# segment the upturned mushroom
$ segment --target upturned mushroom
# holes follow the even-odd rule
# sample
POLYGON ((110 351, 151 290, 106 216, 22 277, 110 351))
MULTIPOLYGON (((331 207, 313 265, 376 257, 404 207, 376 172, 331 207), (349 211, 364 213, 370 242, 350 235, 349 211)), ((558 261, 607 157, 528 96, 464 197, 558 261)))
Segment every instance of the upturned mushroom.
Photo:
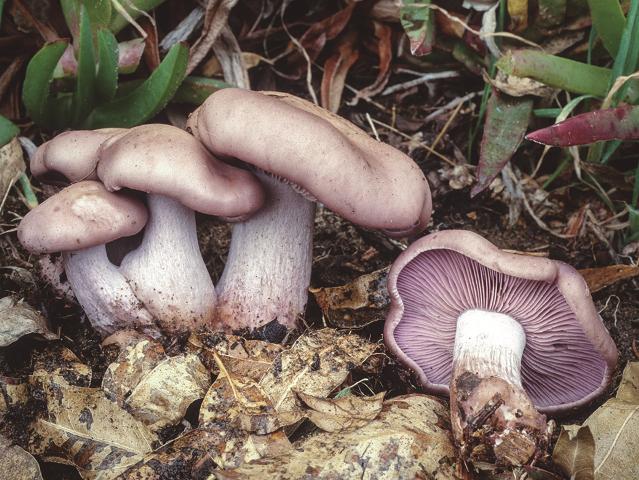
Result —
POLYGON ((18 238, 26 249, 34 253, 46 253, 63 252, 63 263, 70 284, 77 299, 95 329, 105 337, 120 328, 136 328, 153 331, 154 327, 154 316, 139 302, 126 281, 107 257, 105 244, 119 238, 134 235, 144 227, 148 215, 144 204, 128 195, 110 193, 97 181, 82 181, 69 186, 47 200, 25 215, 18 227, 18 238))
POLYGON ((217 323, 229 330, 263 329, 263 336, 272 340, 278 339, 289 329, 295 328, 306 307, 312 260, 312 231, 316 200, 346 219, 368 228, 382 229, 396 236, 402 236, 423 230, 428 222, 431 210, 430 192, 425 177, 412 159, 395 148, 375 140, 348 121, 297 97, 278 92, 255 92, 237 89, 225 89, 211 95, 190 117, 188 127, 216 156, 234 158, 255 169, 267 190, 266 206, 250 219, 234 226, 227 264, 217 287, 218 295, 217 323))
POLYGON ((450 394, 451 418, 455 438, 465 461, 487 460, 509 465, 521 465, 533 461, 544 448, 547 438, 546 414, 556 414, 581 406, 601 394, 609 383, 616 364, 617 350, 592 301, 586 283, 575 269, 559 261, 504 252, 477 234, 466 231, 449 230, 432 234, 418 240, 399 256, 389 272, 388 282, 391 304, 384 331, 385 343, 400 361, 415 371, 426 391, 437 394, 450 394))
POLYGON ((141 245, 125 256, 120 267, 136 295, 157 318, 164 331, 171 332, 211 325, 216 301, 215 289, 199 250, 194 211, 229 218, 244 218, 259 209, 263 202, 263 190, 258 180, 251 173, 218 161, 191 135, 175 127, 160 124, 139 126, 110 137, 99 146, 97 172, 107 189, 113 191, 127 188, 147 193, 147 202, 150 214, 141 245))

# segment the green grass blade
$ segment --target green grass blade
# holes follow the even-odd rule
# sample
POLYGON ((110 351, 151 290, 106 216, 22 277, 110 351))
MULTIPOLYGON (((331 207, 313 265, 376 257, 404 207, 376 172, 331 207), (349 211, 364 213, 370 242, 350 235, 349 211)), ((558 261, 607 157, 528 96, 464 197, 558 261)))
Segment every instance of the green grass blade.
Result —
POLYGON ((19 134, 19 128, 4 116, 0 115, 0 148, 4 146, 15 137, 19 134))
POLYGON ((508 74, 523 77, 530 77, 549 86, 579 94, 587 94, 602 98, 606 96, 612 72, 606 68, 590 65, 561 57, 551 55, 535 50, 520 50, 510 52, 499 59, 496 64, 497 68, 508 74))
MULTIPOLYGON (((143 12, 147 12, 151 10, 164 2, 166 0, 109 0, 113 3, 118 2, 124 9, 130 17, 134 19, 140 16, 143 12)), ((109 24, 109 28, 115 35, 129 24, 129 21, 118 12, 116 8, 113 8, 109 24)))
POLYGON ((85 127, 89 128, 120 127, 131 127, 143 123, 159 112, 173 96, 184 79, 187 65, 189 52, 187 47, 183 44, 175 44, 156 70, 152 73, 150 77, 130 93, 94 110, 85 123, 85 127))
POLYGON ((98 44, 98 55, 99 59, 96 80, 96 92, 100 98, 107 101, 112 100, 115 95, 117 89, 118 71, 118 44, 114 35, 107 29, 100 29, 97 34, 98 44))
POLYGON ((27 67, 25 79, 23 85, 22 98, 28 113, 32 120, 41 125, 48 126, 47 107, 50 102, 49 91, 49 86, 52 80, 55 67, 58 61, 62 55, 68 44, 66 40, 60 40, 47 44, 38 51, 32 58, 27 67))
POLYGON ((73 124, 77 126, 81 124, 93 108, 95 96, 96 66, 90 20, 87 9, 83 6, 80 11, 80 27, 78 57, 78 66, 76 84, 76 88, 73 100, 73 124))
POLYGON ((625 17, 618 0, 588 0, 593 25, 600 37, 605 48, 611 55, 614 58, 617 54, 621 41, 622 34, 626 21, 625 17))
POLYGON ((0 26, 1 24, 2 15, 5 3, 5 0, 0 0, 0 26))

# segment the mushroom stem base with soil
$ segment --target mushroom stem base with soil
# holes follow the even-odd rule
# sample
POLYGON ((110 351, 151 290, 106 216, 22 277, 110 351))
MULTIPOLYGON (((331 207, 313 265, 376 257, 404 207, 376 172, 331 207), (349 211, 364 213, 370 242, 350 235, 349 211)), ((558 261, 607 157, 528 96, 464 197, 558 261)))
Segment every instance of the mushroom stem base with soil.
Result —
POLYGON ((312 259, 312 240, 315 204, 298 193, 290 186, 268 175, 259 173, 259 177, 268 193, 265 207, 247 221, 234 225, 227 263, 216 288, 218 293, 217 326, 232 331, 248 328, 251 332, 264 326, 263 337, 272 341, 279 341, 285 332, 296 327, 299 319, 304 313, 307 301, 312 259))
POLYGON ((522 465, 530 462, 544 450, 548 440, 546 417, 537 411, 522 386, 520 371, 522 357, 526 342, 525 332, 519 322, 505 314, 479 310, 468 310, 458 317, 453 358, 453 370, 450 387, 451 420, 455 439, 465 460, 476 461, 493 461, 503 465, 522 465))
POLYGON ((194 212, 177 201, 162 195, 149 194, 147 198, 149 213, 149 219, 144 232, 144 237, 139 247, 126 255, 119 269, 127 279, 136 295, 150 312, 157 318, 161 329, 168 333, 212 325, 216 296, 215 289, 199 249, 194 212))
POLYGON ((153 331, 155 323, 154 317, 141 303, 135 295, 124 276, 120 273, 117 267, 111 263, 107 256, 105 244, 63 254, 63 263, 69 283, 79 303, 83 308, 93 327, 104 336, 111 334, 123 325, 153 331))

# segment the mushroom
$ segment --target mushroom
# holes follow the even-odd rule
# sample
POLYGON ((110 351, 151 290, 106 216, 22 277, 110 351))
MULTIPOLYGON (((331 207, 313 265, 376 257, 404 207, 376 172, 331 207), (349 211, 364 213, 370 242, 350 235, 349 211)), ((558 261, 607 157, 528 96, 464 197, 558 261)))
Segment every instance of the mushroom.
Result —
POLYGON ((126 130, 118 128, 106 128, 92 131, 88 130, 68 131, 59 135, 39 146, 30 162, 30 169, 32 174, 39 178, 45 177, 54 173, 63 174, 71 183, 83 180, 97 180, 96 168, 98 159, 96 153, 98 148, 102 142, 114 135, 126 130))
POLYGON ((296 326, 306 307, 312 260, 312 230, 316 200, 343 217, 365 227, 385 230, 398 237, 423 230, 428 222, 431 210, 430 192, 424 175, 410 157, 390 146, 375 140, 346 120, 297 97, 278 92, 256 92, 229 88, 214 93, 189 117, 188 128, 217 156, 234 158, 256 169, 267 190, 267 202, 263 209, 248 220, 234 226, 227 264, 217 287, 218 297, 217 323, 229 330, 262 329, 265 337, 273 340, 296 326))
POLYGON ((214 286, 201 255, 198 244, 194 211, 217 216, 243 218, 260 208, 263 201, 263 190, 257 179, 249 172, 232 167, 217 160, 191 135, 175 127, 160 124, 135 127, 107 139, 98 150, 98 176, 110 192, 126 188, 148 193, 147 202, 150 214, 141 245, 124 257, 119 269, 129 281, 133 290, 149 311, 156 316, 162 329, 170 332, 211 325, 216 298, 214 286))
POLYGON ((386 320, 384 335, 385 343, 398 359, 416 372, 424 388, 432 394, 450 394, 451 416, 454 436, 464 458, 473 462, 487 453, 502 464, 519 465, 532 461, 543 448, 547 439, 546 417, 539 412, 555 414, 583 405, 602 393, 609 383, 616 364, 617 350, 592 301, 586 283, 576 270, 560 261, 504 252, 477 234, 467 231, 448 230, 432 234, 418 240, 402 253, 392 265, 388 278, 391 307, 386 320))
POLYGON ((82 181, 69 186, 47 200, 25 215, 18 227, 18 238, 26 249, 34 253, 46 253, 63 252, 63 263, 70 284, 76 297, 95 329, 105 337, 123 326, 152 330, 154 322, 153 316, 141 305, 124 278, 107 257, 105 244, 119 238, 136 234, 143 228, 147 220, 147 211, 142 203, 128 195, 110 193, 97 181, 82 181))

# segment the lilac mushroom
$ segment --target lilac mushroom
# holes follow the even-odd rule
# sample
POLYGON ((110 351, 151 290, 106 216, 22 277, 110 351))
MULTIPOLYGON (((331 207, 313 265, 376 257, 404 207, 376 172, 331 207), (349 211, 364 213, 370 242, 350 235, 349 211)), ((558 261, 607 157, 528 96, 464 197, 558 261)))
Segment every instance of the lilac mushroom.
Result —
POLYGON ((451 414, 454 435, 464 457, 473 461, 482 452, 490 451, 499 463, 518 465, 532 461, 547 440, 545 413, 556 414, 583 405, 602 393, 609 384, 617 361, 617 350, 592 301, 586 283, 576 270, 564 263, 547 259, 504 252, 477 234, 466 231, 449 230, 432 234, 418 240, 399 256, 389 272, 388 282, 391 304, 384 331, 385 343, 400 360, 416 372, 424 388, 431 393, 450 394, 451 414))
POLYGON ((266 207, 248 220, 234 226, 227 264, 218 285, 218 324, 228 330, 262 329, 265 337, 275 339, 296 326, 306 307, 312 260, 312 231, 316 201, 321 202, 339 215, 364 227, 382 229, 395 236, 403 236, 423 230, 428 222, 431 210, 430 192, 425 177, 412 159, 395 148, 377 141, 348 121, 297 97, 277 92, 255 92, 238 89, 225 89, 211 95, 190 117, 188 127, 214 154, 224 158, 234 158, 255 169, 267 190, 266 207))
POLYGON ((258 180, 251 173, 226 164, 213 157, 197 139, 176 127, 158 124, 138 126, 111 137, 102 143, 98 151, 98 176, 109 190, 114 191, 127 188, 147 193, 147 202, 150 212, 142 243, 123 258, 120 270, 129 281, 136 295, 157 318, 163 330, 167 332, 182 331, 204 326, 212 326, 216 301, 216 292, 199 249, 194 211, 229 218, 244 218, 259 209, 263 202, 263 190, 258 180))
POLYGON ((125 194, 114 194, 107 191, 98 181, 82 181, 67 187, 32 210, 24 217, 18 227, 18 238, 26 249, 34 253, 46 253, 63 252, 63 263, 69 282, 78 301, 96 330, 105 337, 122 327, 153 330, 155 321, 152 314, 141 304, 122 275, 107 257, 105 244, 119 238, 136 234, 144 227, 148 215, 145 206, 139 201, 125 194))

